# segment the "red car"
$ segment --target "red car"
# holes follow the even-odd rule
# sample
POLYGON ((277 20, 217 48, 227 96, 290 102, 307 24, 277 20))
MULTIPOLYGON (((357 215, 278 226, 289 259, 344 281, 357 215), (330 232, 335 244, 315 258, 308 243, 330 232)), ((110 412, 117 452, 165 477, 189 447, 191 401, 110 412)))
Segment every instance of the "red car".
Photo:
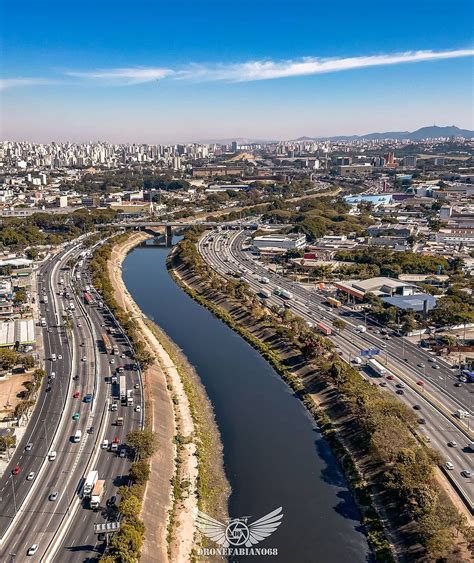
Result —
POLYGON ((14 475, 18 475, 21 471, 21 469, 19 465, 18 465, 12 470, 12 474, 14 475))
POLYGON ((417 385, 423 386, 424 384, 425 383, 421 380, 418 380, 420 381, 417 381, 417 385))
POLYGON ((80 397, 80 393, 81 392, 77 391, 73 394, 73 399, 74 397, 76 399, 80 397))
POLYGON ((396 378, 392 375, 388 375, 387 378, 389 380, 393 380, 396 378))

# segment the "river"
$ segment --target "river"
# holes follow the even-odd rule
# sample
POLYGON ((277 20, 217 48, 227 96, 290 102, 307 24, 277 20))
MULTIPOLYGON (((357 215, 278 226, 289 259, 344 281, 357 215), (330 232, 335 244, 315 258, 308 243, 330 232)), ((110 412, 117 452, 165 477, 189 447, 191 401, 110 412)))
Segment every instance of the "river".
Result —
MULTIPOLYGON (((123 277, 129 291, 144 313, 162 327, 183 351, 198 373, 213 405, 223 444, 225 470, 232 489, 229 505, 230 517, 250 516, 250 523, 281 506, 285 515, 278 529, 256 547, 278 548, 278 556, 258 556, 250 559, 284 562, 355 563, 370 560, 370 552, 360 521, 360 516, 343 475, 327 443, 321 436, 312 418, 268 363, 248 344, 208 311, 197 304, 174 283, 166 270, 166 259, 169 249, 156 247, 144 248, 138 247, 129 254, 123 263, 123 277)), ((241 562, 251 557, 240 557, 241 562)))

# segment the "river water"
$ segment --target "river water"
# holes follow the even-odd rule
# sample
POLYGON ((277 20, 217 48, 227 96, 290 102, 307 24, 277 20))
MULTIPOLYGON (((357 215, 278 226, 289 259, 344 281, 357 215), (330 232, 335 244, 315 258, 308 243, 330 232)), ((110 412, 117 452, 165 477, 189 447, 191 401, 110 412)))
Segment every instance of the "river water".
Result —
POLYGON ((123 262, 123 277, 128 289, 144 313, 162 327, 183 351, 198 373, 213 405, 223 444, 225 470, 232 489, 229 505, 230 517, 250 516, 249 523, 282 506, 284 514, 281 525, 274 533, 255 547, 278 548, 278 556, 240 557, 239 561, 252 560, 284 562, 355 563, 370 560, 369 548, 360 522, 360 516, 337 462, 309 414, 267 362, 238 335, 187 296, 172 280, 165 267, 168 249, 156 247, 139 247, 132 251, 123 262))

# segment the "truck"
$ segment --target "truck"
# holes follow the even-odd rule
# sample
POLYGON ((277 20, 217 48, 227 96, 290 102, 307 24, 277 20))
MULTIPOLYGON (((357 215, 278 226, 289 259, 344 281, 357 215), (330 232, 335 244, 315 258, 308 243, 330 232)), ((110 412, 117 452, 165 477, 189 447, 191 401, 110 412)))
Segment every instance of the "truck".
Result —
POLYGON ((328 297, 326 301, 332 307, 338 308, 342 306, 342 302, 337 299, 333 297, 328 297))
POLYGON ((49 301, 47 296, 45 294, 43 297, 43 302, 44 304, 48 304, 48 300, 49 301))
POLYGON ((260 283, 267 284, 270 282, 269 278, 267 277, 260 277, 259 279, 260 283))
POLYGON ((83 498, 88 498, 90 495, 98 479, 98 471, 96 470, 92 470, 87 473, 83 486, 82 493, 83 498))
POLYGON ((124 375, 120 375, 119 380, 119 386, 120 398, 121 400, 125 400, 127 395, 125 394, 127 393, 126 388, 126 376, 124 375))
POLYGON ((104 331, 102 334, 101 332, 101 337, 103 344, 105 350, 107 354, 111 354, 113 349, 112 346, 112 345, 108 336, 104 331))
POLYGON ((91 509, 97 509, 100 505, 101 500, 104 490, 105 480, 97 480, 91 493, 90 500, 90 505, 91 509))
POLYGON ((367 329, 366 328, 364 325, 357 325, 355 329, 355 331, 361 333, 365 333, 367 329))
POLYGON ((470 413, 468 411, 461 409, 457 409, 454 414, 454 416, 455 416, 461 420, 470 417, 470 413))
POLYGON ((332 334, 332 330, 329 326, 322 322, 317 322, 316 325, 317 330, 318 330, 327 336, 332 334))
POLYGON ((118 355, 119 353, 119 349, 117 345, 114 345, 112 349, 112 354, 114 355, 118 355))
POLYGON ((283 298, 288 299, 292 299, 293 295, 290 291, 283 289, 282 291, 281 289, 280 296, 283 298))
POLYGON ((133 391, 134 390, 131 389, 127 390, 127 406, 133 406, 134 400, 133 395, 133 391))
POLYGON ((387 369, 381 364, 376 360, 372 358, 367 363, 368 367, 379 376, 382 377, 386 375, 387 373, 387 369))
POLYGON ((460 381, 470 383, 474 383, 474 371, 469 370, 467 369, 463 369, 460 376, 460 381))
POLYGON ((83 295, 84 302, 88 305, 92 305, 94 302, 94 300, 92 296, 89 292, 85 291, 83 295))
POLYGON ((40 325, 43 327, 46 327, 47 326, 46 319, 45 317, 41 317, 40 321, 40 325))
POLYGON ((262 297, 266 298, 270 298, 271 297, 271 293, 268 289, 262 288, 259 289, 259 293, 262 297))

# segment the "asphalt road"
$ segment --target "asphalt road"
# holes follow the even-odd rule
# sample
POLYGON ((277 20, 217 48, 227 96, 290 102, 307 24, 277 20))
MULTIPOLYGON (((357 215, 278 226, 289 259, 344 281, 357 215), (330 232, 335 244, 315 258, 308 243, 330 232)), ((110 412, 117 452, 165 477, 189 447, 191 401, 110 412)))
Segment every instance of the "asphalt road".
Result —
MULTIPOLYGON (((111 401, 110 372, 118 365, 109 363, 112 358, 104 352, 100 336, 107 322, 104 318, 105 308, 99 308, 97 304, 86 306, 83 300, 84 276, 79 281, 69 269, 61 270, 71 257, 63 254, 46 264, 41 269, 40 293, 44 287, 49 300, 47 305, 42 304, 42 315, 46 317, 48 327, 44 329, 46 367, 47 373, 56 372, 56 378, 49 384, 45 381, 40 391, 38 403, 24 438, 14 454, 10 468, 20 463, 21 473, 15 476, 5 475, 1 482, 4 492, 0 506, 0 524, 5 531, 15 515, 15 502, 18 509, 18 515, 11 532, 1 545, 0 556, 3 561, 10 554, 15 554, 15 561, 40 560, 47 552, 50 557, 54 538, 64 538, 60 549, 54 551, 54 560, 95 560, 105 547, 93 533, 93 523, 117 518, 117 512, 112 509, 105 511, 105 500, 116 493, 117 487, 126 482, 131 461, 99 447, 103 428, 105 437, 111 441, 117 436, 121 444, 130 429, 140 427, 142 414, 129 407, 119 406, 118 413, 110 413, 108 407, 111 401), (100 479, 107 480, 101 510, 93 511, 85 504, 74 511, 74 500, 80 497, 84 473, 95 456, 100 479), (72 300, 75 305, 73 329, 69 340, 64 328, 59 326, 66 308, 72 300), (40 470, 46 454, 53 449, 57 451, 57 460, 46 462, 46 469, 40 470), (35 556, 26 558, 27 549, 35 543, 40 546, 35 556), (82 432, 81 443, 73 443, 71 437, 79 428, 82 432), (124 416, 124 427, 109 426, 119 416, 124 416), (83 396, 88 393, 93 395, 92 403, 83 402, 83 396), (30 471, 37 473, 33 482, 25 479, 30 471), (52 492, 59 492, 56 502, 47 499, 52 492), (55 362, 50 360, 52 352, 63 356, 55 362), (27 442, 34 443, 30 452, 23 451, 27 442), (61 295, 66 287, 72 297, 67 299, 61 295), (59 423, 59 431, 51 445, 53 435, 59 423), (80 413, 80 420, 73 420, 74 413, 80 413), (78 391, 79 398, 72 397, 78 391), (27 496, 33 484, 34 490, 27 496), (70 376, 79 376, 76 381, 70 376)), ((123 335, 116 338, 121 353, 128 349, 123 335)), ((141 403, 141 388, 135 391, 137 403, 141 403)), ((133 370, 133 378, 139 383, 139 374, 133 370)), ((132 370, 128 370, 127 378, 132 381, 132 370)), ((78 258, 79 252, 75 250, 71 254, 78 258)))
MULTIPOLYGON (((254 259, 250 253, 241 249, 249 232, 229 233, 212 231, 202 238, 199 244, 200 252, 216 271, 227 277, 241 277, 256 294, 264 287, 272 292, 271 297, 265 300, 270 305, 283 306, 285 300, 272 293, 277 286, 291 291, 294 297, 286 302, 292 312, 311 323, 322 321, 331 328, 334 319, 341 318, 347 323, 347 328, 339 334, 333 333, 330 337, 347 361, 353 360, 363 349, 378 347, 382 352, 379 359, 395 377, 394 381, 387 380, 386 392, 395 393, 400 380, 412 383, 413 387, 405 387, 403 395, 395 395, 410 406, 420 406, 419 415, 426 420, 426 425, 420 425, 420 434, 428 436, 432 443, 454 466, 453 471, 446 471, 457 486, 463 491, 471 510, 474 502, 474 480, 463 477, 460 472, 466 469, 474 470, 473 461, 474 454, 469 447, 470 439, 466 425, 464 433, 456 427, 451 413, 461 407, 470 410, 474 390, 468 385, 455 387, 456 376, 449 368, 432 369, 433 357, 400 337, 392 337, 383 341, 378 334, 371 331, 371 323, 367 322, 368 332, 361 334, 355 331, 355 327, 366 322, 347 308, 331 309, 324 303, 325 297, 268 270, 254 259), (437 401, 446 407, 447 411, 435 409, 427 400, 427 392, 437 401), (263 284, 258 280, 262 277, 270 278, 269 284, 263 284), (455 448, 447 445, 453 440, 458 444, 455 448), (422 387, 416 384, 421 380, 425 383, 422 387), (425 363, 425 368, 418 367, 418 363, 425 363)), ((374 378, 370 371, 365 369, 360 372, 373 382, 380 382, 380 378, 374 378)), ((441 366, 441 362, 436 358, 436 364, 441 366)))

